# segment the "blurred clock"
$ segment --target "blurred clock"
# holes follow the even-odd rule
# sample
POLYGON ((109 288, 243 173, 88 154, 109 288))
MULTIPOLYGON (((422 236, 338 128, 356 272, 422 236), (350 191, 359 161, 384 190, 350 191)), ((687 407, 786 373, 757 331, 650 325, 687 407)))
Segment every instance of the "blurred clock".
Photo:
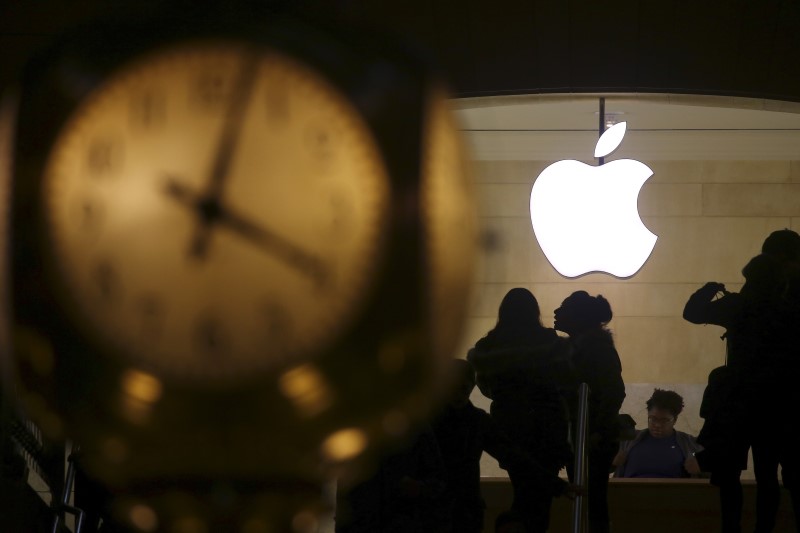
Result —
POLYGON ((328 347, 353 321, 374 282, 383 252, 389 209, 389 178, 378 148, 364 120, 340 92, 314 70, 278 50, 202 41, 169 47, 140 58, 102 84, 72 115, 58 136, 42 174, 43 227, 48 242, 46 268, 81 329, 108 350, 157 375, 183 380, 219 381, 286 367, 328 347))
POLYGON ((9 225, 11 328, 15 374, 25 406, 52 436, 67 435, 80 442, 90 471, 121 494, 122 517, 141 530, 172 529, 179 521, 260 520, 279 528, 300 518, 315 501, 320 484, 337 477, 357 477, 379 451, 427 415, 440 390, 444 364, 457 342, 470 280, 474 226, 463 153, 441 81, 418 54, 401 45, 362 32, 338 30, 287 16, 255 21, 240 17, 97 25, 65 38, 29 64, 20 88, 15 125, 9 225), (223 507, 213 496, 222 486, 247 496, 223 507))

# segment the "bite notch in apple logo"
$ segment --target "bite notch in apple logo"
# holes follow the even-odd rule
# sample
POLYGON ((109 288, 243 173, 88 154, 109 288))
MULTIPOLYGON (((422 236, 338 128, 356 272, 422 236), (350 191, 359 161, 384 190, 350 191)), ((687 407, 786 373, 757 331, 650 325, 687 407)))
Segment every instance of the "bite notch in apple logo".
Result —
MULTIPOLYGON (((653 173, 648 166, 636 160, 620 159, 594 167, 575 160, 562 160, 550 165, 542 171, 533 184, 530 200, 531 221, 535 235, 548 261, 563 276, 573 278, 592 272, 604 272, 620 278, 629 278, 639 271, 651 254, 658 237, 643 224, 638 212, 638 196, 642 186, 653 173)), ((611 154, 621 143, 626 131, 626 122, 621 122, 606 130, 598 140, 594 155, 598 158, 611 154)))

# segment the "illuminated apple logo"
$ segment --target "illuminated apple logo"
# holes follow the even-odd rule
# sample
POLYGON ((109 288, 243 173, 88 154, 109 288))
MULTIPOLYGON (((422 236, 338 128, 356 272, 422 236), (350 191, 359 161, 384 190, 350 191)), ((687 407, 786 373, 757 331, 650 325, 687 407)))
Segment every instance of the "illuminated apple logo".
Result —
MULTIPOLYGON (((643 184, 653 173, 649 167, 636 160, 623 159, 596 166, 590 166, 575 160, 561 160, 547 167, 537 178, 532 188, 530 202, 531 219, 535 235, 547 259, 560 274, 571 278, 598 271, 622 278, 633 276, 642 266, 653 250, 657 237, 646 228, 638 213, 638 195, 643 184)), ((621 143, 626 130, 626 122, 621 122, 606 130, 597 142, 594 157, 603 157, 613 152, 621 143)))

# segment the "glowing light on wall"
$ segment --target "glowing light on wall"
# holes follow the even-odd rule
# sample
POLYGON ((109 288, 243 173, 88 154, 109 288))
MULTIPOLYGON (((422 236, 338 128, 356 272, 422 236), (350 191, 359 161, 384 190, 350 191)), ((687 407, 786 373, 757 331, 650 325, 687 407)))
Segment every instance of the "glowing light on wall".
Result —
MULTIPOLYGON (((630 277, 637 273, 651 254, 657 238, 643 223, 638 212, 638 195, 643 184, 654 173, 648 166, 636 160, 620 159, 603 165, 591 166, 575 160, 561 160, 549 166, 538 176, 532 188, 530 202, 531 221, 535 235, 548 261, 563 276, 573 278, 592 272, 604 272, 620 278, 630 277)), ((620 122, 605 131, 598 141, 595 150, 595 157, 603 157, 612 153, 622 143, 626 130, 626 122, 620 122)))

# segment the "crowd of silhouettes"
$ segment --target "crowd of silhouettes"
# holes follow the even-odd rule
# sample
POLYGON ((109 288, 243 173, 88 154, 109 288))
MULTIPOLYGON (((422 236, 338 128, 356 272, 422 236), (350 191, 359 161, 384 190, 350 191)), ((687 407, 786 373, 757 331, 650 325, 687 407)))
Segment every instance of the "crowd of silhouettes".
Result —
POLYGON ((528 289, 514 288, 507 293, 500 304, 497 323, 467 354, 467 359, 453 362, 453 392, 448 403, 431 424, 436 446, 420 447, 418 442, 383 460, 372 477, 355 487, 340 492, 335 529, 340 533, 369 531, 438 532, 484 532, 484 503, 480 490, 480 458, 484 451, 492 455, 509 475, 514 494, 510 509, 496 518, 495 531, 541 533, 548 531, 553 497, 588 496, 591 533, 609 531, 607 485, 611 461, 618 450, 619 434, 618 412, 625 395, 620 361, 607 325, 613 315, 606 299, 580 291, 570 295, 556 312, 556 327, 569 335, 569 339, 542 325, 538 301, 528 289), (593 392, 589 407, 589 468, 587 488, 576 485, 572 475, 574 422, 577 409, 577 390, 579 382, 588 382, 593 392), (403 491, 401 479, 423 479, 417 468, 424 463, 440 484, 425 482, 442 490, 403 491), (491 402, 489 414, 473 405, 468 398, 476 385, 491 402), (569 482, 558 475, 565 466, 570 476, 569 482))
POLYGON ((487 451, 507 471, 514 494, 510 507, 495 518, 494 529, 497 533, 546 533, 550 526, 550 510, 554 497, 587 497, 588 533, 609 533, 608 482, 611 471, 618 477, 678 478, 706 476, 719 487, 722 533, 741 532, 742 500, 741 471, 747 468, 748 450, 752 450, 757 489, 755 533, 773 532, 780 499, 779 467, 798 517, 797 454, 800 449, 799 425, 776 406, 792 406, 800 363, 797 356, 796 327, 800 322, 800 235, 787 229, 772 233, 763 244, 762 253, 750 260, 742 271, 746 281, 739 293, 728 292, 723 284, 709 281, 689 298, 683 313, 685 319, 696 324, 716 324, 726 328, 727 362, 710 373, 699 413, 705 422, 697 438, 674 428, 685 404, 678 392, 656 388, 647 403, 647 428, 636 431, 619 412, 626 394, 620 358, 608 325, 614 315, 606 298, 576 290, 554 312, 554 329, 543 326, 538 300, 527 288, 511 288, 501 301, 495 326, 470 349, 465 358, 453 361, 450 399, 429 426, 400 452, 385 458, 372 478, 340 495, 336 532, 343 533, 368 531, 468 533, 484 531, 485 507, 480 485, 480 458, 487 451), (575 484, 575 446, 578 388, 582 382, 589 386, 586 438, 587 474, 584 487, 575 484), (490 402, 489 413, 471 404, 470 396, 476 386, 490 402), (558 475, 566 467, 567 480, 558 475))
MULTIPOLYGON (((507 472, 514 492, 511 506, 494 519, 495 533, 546 533, 550 526, 550 511, 554 497, 587 497, 588 533, 609 533, 608 476, 661 478, 706 476, 719 490, 721 532, 741 533, 743 503, 741 476, 751 451, 757 488, 755 533, 773 532, 780 501, 779 466, 795 517, 800 516, 800 491, 797 462, 800 451, 800 426, 792 416, 800 365, 797 338, 800 321, 800 234, 782 229, 769 235, 761 249, 741 270, 745 281, 739 292, 729 292, 722 283, 708 282, 689 297, 682 314, 690 323, 722 325, 727 348, 726 363, 710 372, 698 414, 705 420, 697 438, 674 428, 685 402, 678 392, 656 388, 647 403, 647 428, 636 431, 631 417, 619 413, 625 394, 620 358, 608 325, 614 315, 606 298, 576 290, 554 310, 554 329, 543 326, 538 300, 527 288, 511 288, 501 301, 495 326, 476 342, 463 359, 452 361, 448 400, 434 418, 381 460, 370 477, 355 486, 337 490, 336 533, 478 533, 486 530, 485 504, 481 491, 480 460, 485 451, 507 472), (575 446, 578 388, 582 382, 589 386, 585 487, 575 484, 575 446), (491 403, 488 414, 469 400, 476 386, 491 403), (566 468, 567 480, 559 475, 566 468)), ((79 468, 75 501, 88 511, 83 531, 97 531, 101 517, 107 531, 116 531, 105 506, 108 494, 79 468)))

